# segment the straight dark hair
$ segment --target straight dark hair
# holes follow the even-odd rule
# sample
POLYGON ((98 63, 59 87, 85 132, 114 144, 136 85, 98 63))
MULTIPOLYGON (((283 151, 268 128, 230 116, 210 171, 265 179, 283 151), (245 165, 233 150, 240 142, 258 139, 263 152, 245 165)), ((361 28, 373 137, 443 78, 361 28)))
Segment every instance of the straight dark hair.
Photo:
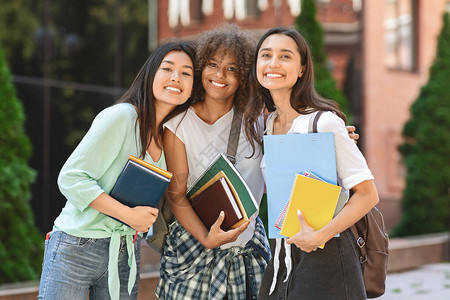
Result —
POLYGON ((275 105, 269 90, 261 86, 257 79, 256 70, 259 51, 263 42, 270 36, 276 34, 286 35, 294 40, 301 58, 301 65, 304 66, 304 72, 302 77, 298 78, 292 89, 290 97, 290 103, 291 107, 301 114, 309 114, 313 112, 321 110, 332 111, 346 122, 346 117, 344 113, 339 110, 338 104, 334 101, 326 99, 317 93, 314 84, 314 69, 312 57, 308 43, 300 33, 293 29, 284 27, 275 27, 266 32, 260 39, 256 47, 253 60, 253 66, 250 75, 250 100, 244 114, 244 124, 245 132, 251 143, 253 154, 255 153, 255 143, 262 145, 262 134, 255 125, 265 106, 269 112, 276 110, 275 105))
POLYGON ((142 67, 128 90, 122 96, 117 103, 129 103, 133 105, 137 111, 138 117, 135 126, 139 126, 139 133, 142 149, 140 155, 141 159, 145 157, 146 151, 153 138, 158 146, 162 147, 163 124, 180 113, 188 109, 192 102, 191 97, 184 103, 175 107, 162 121, 158 128, 156 128, 156 122, 155 99, 153 92, 153 83, 155 75, 162 61, 167 54, 172 51, 177 51, 186 53, 190 58, 195 67, 195 50, 190 42, 170 42, 158 47, 148 58, 142 67))

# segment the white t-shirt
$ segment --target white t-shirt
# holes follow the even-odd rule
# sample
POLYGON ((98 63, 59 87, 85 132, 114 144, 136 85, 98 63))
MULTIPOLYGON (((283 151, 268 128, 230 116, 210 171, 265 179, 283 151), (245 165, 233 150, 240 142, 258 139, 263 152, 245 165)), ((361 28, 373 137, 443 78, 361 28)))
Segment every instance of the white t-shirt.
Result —
MULTIPOLYGON (((354 142, 349 136, 343 120, 333 113, 328 111, 320 116, 317 125, 318 132, 333 132, 335 140, 336 163, 338 180, 340 184, 344 189, 349 190, 358 184, 366 180, 370 180, 374 178, 368 167, 364 157, 354 142)), ((308 133, 310 120, 317 114, 315 113, 305 115, 300 115, 294 120, 292 125, 287 134, 296 133, 308 133)), ((266 134, 273 135, 273 123, 277 115, 276 110, 268 118, 266 122, 266 134)), ((265 176, 265 161, 263 157, 261 164, 261 170, 265 176)))
MULTIPOLYGON (((227 152, 228 141, 234 110, 232 109, 213 124, 207 124, 196 115, 194 110, 191 106, 186 112, 175 117, 164 124, 164 127, 173 132, 185 145, 188 163, 189 172, 187 182, 187 190, 191 187, 197 178, 204 172, 207 167, 218 154, 227 152)), ((246 158, 252 154, 252 149, 244 134, 242 125, 236 156, 236 167, 248 185, 258 204, 260 203, 264 189, 264 180, 261 173, 260 164, 262 156, 258 145, 254 157, 246 158)), ((254 233, 255 227, 255 220, 259 213, 259 209, 253 216, 248 228, 241 234, 235 242, 222 245, 221 248, 224 249, 234 246, 243 246, 250 240, 254 233)), ((263 121, 262 116, 256 126, 262 126, 263 121)))

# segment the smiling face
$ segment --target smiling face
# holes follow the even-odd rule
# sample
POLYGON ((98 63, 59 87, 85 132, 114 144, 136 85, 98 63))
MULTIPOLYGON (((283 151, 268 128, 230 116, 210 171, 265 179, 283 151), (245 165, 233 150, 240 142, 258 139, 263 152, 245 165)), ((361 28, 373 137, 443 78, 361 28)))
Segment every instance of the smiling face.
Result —
POLYGON ((212 57, 208 63, 207 63, 202 72, 202 82, 205 92, 205 98, 214 99, 220 101, 233 101, 237 89, 239 85, 239 82, 237 74, 237 65, 234 58, 227 52, 223 56, 223 52, 220 48, 212 57))
POLYGON ((153 85, 153 93, 157 103, 160 104, 166 104, 172 106, 176 106, 184 103, 191 95, 194 77, 193 64, 191 58, 185 53, 181 51, 170 51, 164 58, 155 74, 153 85))
POLYGON ((296 42, 290 37, 283 34, 274 34, 267 37, 261 45, 258 51, 256 70, 257 78, 260 84, 271 92, 285 90, 290 91, 299 78, 303 75, 304 68, 301 64, 301 57, 296 42))

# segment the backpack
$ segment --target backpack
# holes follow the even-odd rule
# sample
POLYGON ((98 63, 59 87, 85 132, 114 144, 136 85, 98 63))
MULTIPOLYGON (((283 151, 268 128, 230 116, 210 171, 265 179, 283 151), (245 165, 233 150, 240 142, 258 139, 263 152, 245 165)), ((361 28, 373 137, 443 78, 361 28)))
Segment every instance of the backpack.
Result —
MULTIPOLYGON (((375 298, 384 294, 385 290, 385 283, 387 271, 389 238, 385 230, 384 220, 380 211, 375 206, 364 216, 350 228, 359 250, 361 267, 367 296, 369 298, 375 298)), ((318 111, 310 127, 310 131, 317 133, 317 123, 320 116, 324 111, 318 111)))
POLYGON ((158 208, 159 212, 158 216, 153 225, 150 232, 146 234, 145 239, 148 245, 156 252, 161 253, 163 247, 169 230, 167 226, 173 222, 174 216, 170 208, 169 204, 166 200, 164 195, 158 204, 158 208))
POLYGON ((352 226, 350 228, 356 240, 360 254, 360 259, 367 298, 375 298, 384 294, 385 290, 385 283, 387 271, 388 259, 388 249, 389 241, 388 236, 385 231, 384 221, 381 213, 375 206, 372 210, 352 226))

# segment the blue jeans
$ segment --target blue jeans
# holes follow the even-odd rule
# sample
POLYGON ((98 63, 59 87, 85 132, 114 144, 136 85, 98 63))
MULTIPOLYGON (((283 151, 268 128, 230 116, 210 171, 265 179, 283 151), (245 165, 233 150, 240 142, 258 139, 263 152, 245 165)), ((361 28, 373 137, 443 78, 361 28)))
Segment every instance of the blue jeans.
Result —
MULTIPOLYGON (((108 287, 108 266, 110 238, 97 239, 76 237, 61 231, 56 231, 51 234, 50 239, 46 241, 42 272, 40 283, 38 299, 46 299, 51 300, 55 299, 62 300, 66 299, 75 300, 86 300, 89 291, 89 299, 110 299, 108 287)), ((140 256, 140 240, 137 239, 135 245, 135 253, 137 268, 137 279, 130 296, 127 289, 129 272, 128 259, 128 255, 125 241, 125 237, 122 237, 120 246, 119 259, 120 299, 137 299, 138 291, 140 256)))

